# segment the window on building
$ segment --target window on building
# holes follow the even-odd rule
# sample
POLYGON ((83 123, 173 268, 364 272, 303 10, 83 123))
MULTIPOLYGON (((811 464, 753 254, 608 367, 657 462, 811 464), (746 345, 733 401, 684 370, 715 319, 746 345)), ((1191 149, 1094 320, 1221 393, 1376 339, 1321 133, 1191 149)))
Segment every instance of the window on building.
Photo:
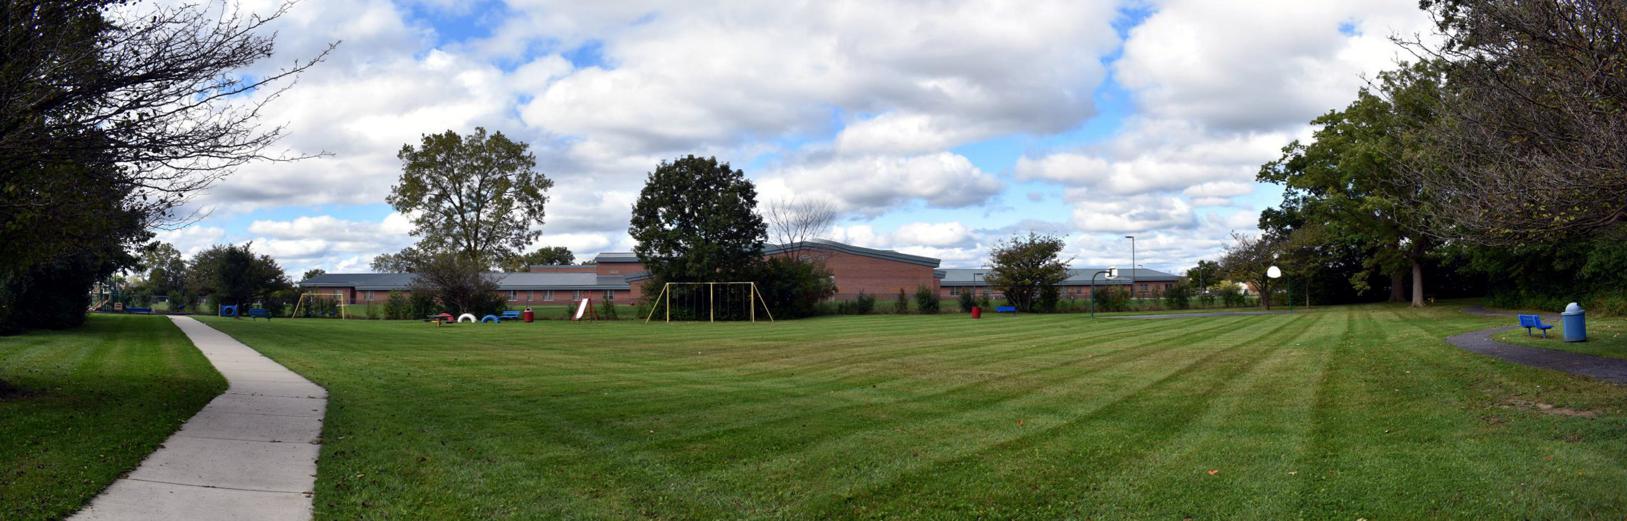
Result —
POLYGON ((517 290, 508 290, 508 301, 517 301, 517 290))
POLYGON ((366 301, 368 302, 372 302, 373 300, 373 294, 376 292, 370 291, 366 292, 365 291, 366 301))
POLYGON ((580 290, 575 290, 574 292, 573 290, 573 295, 572 300, 575 301, 579 301, 582 297, 582 291, 580 290))
POLYGON ((614 298, 613 290, 603 290, 603 300, 613 300, 614 298))
POLYGON ((554 301, 554 293, 551 289, 544 292, 544 301, 554 301))
POLYGON ((960 295, 961 292, 960 287, 951 287, 950 290, 950 294, 956 296, 960 295))

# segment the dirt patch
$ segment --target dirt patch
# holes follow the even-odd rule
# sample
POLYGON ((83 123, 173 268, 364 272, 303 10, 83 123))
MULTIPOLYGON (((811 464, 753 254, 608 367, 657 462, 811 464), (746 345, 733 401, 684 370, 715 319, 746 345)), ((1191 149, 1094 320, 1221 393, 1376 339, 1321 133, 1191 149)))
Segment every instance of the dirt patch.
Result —
POLYGON ((1582 410, 1559 407, 1546 403, 1523 400, 1511 400, 1505 403, 1510 407, 1534 411, 1546 414, 1562 416, 1592 418, 1598 416, 1597 411, 1582 410))
POLYGON ((11 385, 0 379, 0 401, 12 399, 19 399, 27 396, 29 393, 25 390, 11 385))

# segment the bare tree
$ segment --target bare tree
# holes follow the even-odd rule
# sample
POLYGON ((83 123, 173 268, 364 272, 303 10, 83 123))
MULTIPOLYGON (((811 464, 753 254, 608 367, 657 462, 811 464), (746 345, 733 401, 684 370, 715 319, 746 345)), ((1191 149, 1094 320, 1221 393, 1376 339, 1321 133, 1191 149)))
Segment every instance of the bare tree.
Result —
POLYGON ((836 207, 828 201, 820 199, 780 199, 766 205, 766 219, 772 240, 789 248, 787 255, 795 260, 803 260, 809 253, 807 248, 801 247, 804 243, 821 237, 831 232, 837 216, 836 207))
POLYGON ((1445 79, 1438 120, 1412 132, 1424 161, 1407 163, 1434 204, 1435 233, 1445 238, 1499 245, 1551 242, 1566 235, 1584 235, 1627 221, 1627 36, 1627 9, 1620 1, 1586 2, 1526 2, 1502 0, 1427 0, 1422 4, 1434 18, 1444 43, 1432 44, 1415 39, 1400 42, 1423 59, 1445 65, 1445 79))
POLYGON ((1232 235, 1234 243, 1227 247, 1220 262, 1221 270, 1230 279, 1251 284, 1260 291, 1261 302, 1265 309, 1270 309, 1270 297, 1269 278, 1265 275, 1274 262, 1280 249, 1279 243, 1266 236, 1253 236, 1235 232, 1232 235))
POLYGON ((78 311, 45 320, 15 303, 85 293, 96 278, 135 263, 128 250, 149 238, 151 229, 188 221, 173 212, 189 198, 247 162, 295 160, 304 157, 269 150, 283 133, 283 127, 262 125, 262 111, 291 85, 296 76, 324 58, 332 46, 309 59, 292 61, 283 68, 249 72, 249 67, 272 56, 274 33, 268 26, 291 7, 286 2, 264 15, 242 13, 226 2, 132 3, 125 0, 56 1, 8 0, 0 3, 0 194, 0 241, 7 253, 0 256, 0 327, 66 327, 82 322, 85 306, 69 303, 52 307, 78 311), (18 296, 22 290, 46 287, 48 295, 18 296))

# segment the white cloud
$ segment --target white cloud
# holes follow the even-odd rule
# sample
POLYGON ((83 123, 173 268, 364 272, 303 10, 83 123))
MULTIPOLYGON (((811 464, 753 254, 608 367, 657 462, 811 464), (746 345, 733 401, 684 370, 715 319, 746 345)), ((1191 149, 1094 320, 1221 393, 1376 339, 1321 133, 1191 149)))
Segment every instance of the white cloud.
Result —
POLYGON ((889 156, 843 157, 821 161, 816 160, 772 170, 760 177, 761 190, 768 200, 790 196, 817 197, 835 201, 843 211, 874 216, 914 200, 924 201, 929 207, 956 208, 982 204, 1001 191, 1002 183, 992 175, 979 169, 963 156, 947 152, 931 154, 905 157, 889 156))
POLYGON ((154 240, 171 244, 185 257, 190 258, 205 249, 219 242, 226 234, 226 230, 220 227, 197 224, 176 230, 162 230, 157 232, 154 240))
POLYGON ((1088 232, 1122 233, 1152 230, 1193 228, 1197 225, 1196 215, 1188 202, 1177 197, 1146 195, 1127 197, 1101 197, 1083 192, 1070 191, 1068 198, 1074 203, 1073 222, 1078 229, 1088 232))
POLYGON ((1303 123, 1316 114, 1349 103, 1366 75, 1392 66, 1403 54, 1386 40, 1393 34, 1412 34, 1428 29, 1429 20, 1412 0, 1382 0, 1351 2, 1311 2, 1276 0, 1236 3, 1201 0, 1170 0, 1155 3, 1156 12, 1130 31, 1122 57, 1115 65, 1116 78, 1135 94, 1140 109, 1150 117, 1190 119, 1219 130, 1270 130, 1303 123))
POLYGON ((375 255, 394 252, 414 242, 409 234, 413 226, 406 217, 398 213, 391 213, 380 221, 371 222, 340 219, 328 215, 304 216, 289 220, 255 220, 248 226, 256 251, 275 257, 288 272, 297 274, 314 266, 332 272, 361 270, 368 271, 365 266, 375 255))

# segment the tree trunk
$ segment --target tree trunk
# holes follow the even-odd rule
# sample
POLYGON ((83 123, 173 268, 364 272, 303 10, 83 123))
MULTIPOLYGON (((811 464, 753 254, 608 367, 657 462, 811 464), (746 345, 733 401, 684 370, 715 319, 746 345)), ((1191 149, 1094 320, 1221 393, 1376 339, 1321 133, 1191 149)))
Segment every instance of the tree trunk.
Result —
POLYGON ((1260 293, 1260 298, 1263 309, 1269 311, 1270 309, 1270 290, 1269 279, 1262 279, 1262 287, 1263 289, 1260 293))
POLYGON ((1389 300, 1391 302, 1406 302, 1405 289, 1405 273, 1400 271, 1390 274, 1391 284, 1391 294, 1389 300))
POLYGON ((1414 239, 1412 251, 1410 256, 1412 277, 1412 296, 1411 307, 1422 307, 1425 305, 1424 298, 1424 284, 1422 263, 1421 262, 1426 250, 1424 242, 1418 239, 1414 239))

